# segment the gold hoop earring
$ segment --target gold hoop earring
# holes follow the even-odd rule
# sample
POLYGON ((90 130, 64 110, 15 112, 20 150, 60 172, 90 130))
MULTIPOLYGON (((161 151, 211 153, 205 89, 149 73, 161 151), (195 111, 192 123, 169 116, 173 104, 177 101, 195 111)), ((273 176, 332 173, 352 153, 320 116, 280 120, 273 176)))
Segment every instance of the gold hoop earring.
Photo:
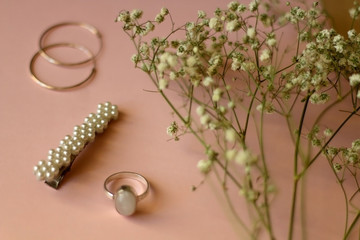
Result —
MULTIPOLYGON (((75 88, 85 83, 94 77, 94 76, 96 72, 96 65, 94 55, 88 49, 83 46, 71 43, 57 43, 59 44, 55 44, 49 45, 41 49, 37 52, 35 53, 30 62, 30 73, 33 80, 39 85, 47 89, 60 91, 75 88), (39 78, 36 74, 34 69, 34 65, 36 61, 39 56, 45 54, 46 50, 62 46, 68 47, 72 48, 77 49, 83 52, 89 56, 88 60, 82 63, 83 64, 88 61, 92 61, 93 65, 93 67, 90 74, 87 78, 75 84, 66 86, 55 86, 45 82, 39 78)), ((73 66, 75 65, 71 65, 69 66, 73 66)), ((65 65, 68 66, 70 65, 65 65)))
POLYGON ((102 40, 102 36, 98 29, 93 26, 89 24, 78 22, 63 22, 65 23, 60 23, 52 26, 45 30, 40 37, 39 42, 39 47, 42 52, 43 52, 42 56, 47 60, 52 63, 58 65, 66 66, 70 66, 81 65, 89 62, 94 60, 99 54, 101 50, 103 45, 102 40), (77 26, 83 28, 87 30, 98 38, 99 42, 99 46, 98 51, 89 58, 86 59, 82 61, 76 62, 64 62, 54 58, 54 57, 48 55, 46 51, 46 47, 44 45, 46 39, 51 32, 57 29, 66 26, 77 26))

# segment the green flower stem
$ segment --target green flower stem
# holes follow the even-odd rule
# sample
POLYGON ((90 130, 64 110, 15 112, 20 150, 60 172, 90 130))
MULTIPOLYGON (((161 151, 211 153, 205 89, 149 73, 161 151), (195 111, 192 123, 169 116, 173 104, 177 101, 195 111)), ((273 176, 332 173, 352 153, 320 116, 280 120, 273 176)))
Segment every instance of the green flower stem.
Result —
POLYGON ((305 115, 308 105, 310 97, 310 95, 307 95, 301 117, 298 129, 296 142, 295 146, 294 161, 294 168, 293 172, 294 176, 293 188, 292 199, 292 203, 290 215, 290 220, 289 229, 288 240, 294 239, 293 238, 293 234, 295 215, 296 206, 297 192, 299 179, 300 179, 298 175, 298 160, 300 145, 300 138, 304 121, 305 117, 305 115))
MULTIPOLYGON (((263 194, 264 192, 264 207, 267 220, 267 224, 270 237, 270 239, 275 239, 272 228, 269 203, 268 198, 268 188, 269 174, 265 158, 264 141, 263 126, 264 128, 264 110, 262 110, 261 113, 260 121, 260 125, 259 138, 258 136, 259 141, 261 156, 262 163, 263 167, 263 173, 262 173, 264 181, 263 194)), ((264 95, 262 103, 264 107, 266 100, 266 96, 264 95)))
MULTIPOLYGON (((227 66, 229 58, 228 55, 226 58, 224 67, 223 72, 221 76, 222 81, 225 87, 225 90, 229 101, 231 101, 232 100, 229 92, 227 88, 226 89, 225 73, 227 66)), ((242 129, 236 112, 234 108, 232 108, 232 112, 235 118, 235 119, 238 129, 239 130, 235 132, 241 132, 241 135, 244 135, 242 129)), ((243 136, 239 136, 241 137, 242 140, 243 138, 243 136)), ((224 50, 225 52, 225 47, 224 50)), ((243 143, 244 145, 244 140, 243 143)))
POLYGON ((345 211, 346 217, 345 215, 344 233, 344 238, 342 239, 345 239, 346 233, 347 232, 349 216, 348 217, 349 207, 349 203, 346 191, 343 184, 343 180, 339 178, 339 177, 334 168, 332 164, 332 160, 334 159, 330 159, 327 157, 328 162, 330 167, 331 168, 338 183, 339 183, 344 196, 345 204, 345 211))
MULTIPOLYGON (((256 238, 254 235, 246 225, 244 221, 241 219, 236 210, 232 202, 228 193, 228 191, 225 185, 223 185, 222 189, 226 200, 231 212, 232 212, 234 216, 239 223, 241 227, 245 230, 246 234, 250 237, 251 240, 256 240, 256 238)), ((215 171, 214 171, 217 178, 221 181, 221 179, 218 172, 217 172, 215 168, 215 171)))
POLYGON ((352 223, 346 233, 343 239, 344 240, 349 239, 347 238, 351 235, 350 234, 355 226, 357 222, 360 218, 360 212, 357 212, 357 214, 354 219, 352 223))
POLYGON ((258 91, 260 86, 259 85, 258 83, 255 90, 255 91, 252 96, 249 106, 246 117, 245 126, 243 132, 243 141, 245 142, 246 135, 248 127, 249 121, 250 116, 252 107, 258 91))

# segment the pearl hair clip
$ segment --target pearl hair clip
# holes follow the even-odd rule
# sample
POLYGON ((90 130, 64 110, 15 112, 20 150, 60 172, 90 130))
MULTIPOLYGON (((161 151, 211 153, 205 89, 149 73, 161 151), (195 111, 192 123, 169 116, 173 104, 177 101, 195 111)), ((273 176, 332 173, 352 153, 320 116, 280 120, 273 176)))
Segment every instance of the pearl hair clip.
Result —
POLYGON ((109 102, 98 104, 97 114, 91 113, 84 119, 84 123, 74 126, 73 136, 67 135, 60 142, 59 146, 55 149, 49 150, 47 160, 40 160, 33 170, 35 175, 38 180, 45 180, 45 183, 54 188, 57 189, 65 175, 70 169, 76 157, 86 146, 86 145, 94 140, 96 134, 102 133, 107 127, 109 122, 118 118, 118 107, 109 102))

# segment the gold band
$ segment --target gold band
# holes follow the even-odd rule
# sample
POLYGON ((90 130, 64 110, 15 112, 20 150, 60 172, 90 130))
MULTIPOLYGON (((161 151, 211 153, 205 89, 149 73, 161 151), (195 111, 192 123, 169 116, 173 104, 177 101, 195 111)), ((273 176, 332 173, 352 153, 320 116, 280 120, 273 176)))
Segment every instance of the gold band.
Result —
MULTIPOLYGON (((35 53, 30 62, 30 71, 32 79, 38 84, 42 87, 52 90, 58 90, 58 91, 71 89, 79 86, 83 84, 89 80, 93 78, 96 72, 96 67, 95 58, 91 51, 88 50, 88 49, 83 46, 71 43, 57 43, 59 44, 55 44, 49 45, 40 49, 39 51, 35 53), (68 47, 80 50, 89 56, 88 60, 84 61, 82 64, 86 62, 92 61, 93 67, 89 76, 85 79, 75 84, 66 86, 56 86, 46 83, 38 78, 36 74, 34 69, 34 65, 37 59, 40 55, 44 56, 46 50, 53 48, 60 47, 62 46, 68 47)), ((71 65, 65 65, 66 66, 74 66, 79 64, 73 64, 71 65)), ((63 66, 65 64, 57 64, 63 66)))
POLYGON ((72 66, 84 64, 94 60, 97 57, 100 52, 102 48, 103 43, 102 42, 102 36, 98 29, 93 26, 89 24, 78 22, 63 22, 65 23, 60 23, 52 26, 45 30, 42 34, 40 38, 39 43, 40 51, 43 51, 42 56, 47 60, 52 63, 57 65, 68 66, 72 66), (54 58, 55 57, 49 56, 46 52, 45 41, 47 37, 50 33, 56 29, 65 26, 77 26, 83 28, 87 30, 98 38, 99 42, 99 48, 96 54, 91 54, 91 57, 85 60, 77 62, 64 62, 54 58))

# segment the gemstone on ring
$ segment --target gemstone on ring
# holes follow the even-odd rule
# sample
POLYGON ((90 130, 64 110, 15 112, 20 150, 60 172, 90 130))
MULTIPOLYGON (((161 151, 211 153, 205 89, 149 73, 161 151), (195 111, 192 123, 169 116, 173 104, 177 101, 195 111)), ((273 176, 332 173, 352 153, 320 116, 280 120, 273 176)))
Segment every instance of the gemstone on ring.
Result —
POLYGON ((133 172, 124 171, 115 173, 106 178, 104 182, 104 188, 106 196, 110 199, 114 200, 116 209, 118 213, 122 215, 127 216, 133 215, 136 211, 138 201, 139 201, 146 197, 149 192, 150 185, 146 178, 140 174, 133 172), (118 184, 119 183, 123 183, 116 186, 120 186, 119 188, 115 188, 114 184, 118 184), (114 193, 110 188, 117 189, 114 193))
POLYGON ((137 203, 137 199, 135 195, 130 186, 124 185, 126 186, 121 186, 119 190, 117 190, 115 196, 114 195, 115 202, 115 206, 116 210, 122 215, 127 216, 129 216, 135 213, 137 203))

